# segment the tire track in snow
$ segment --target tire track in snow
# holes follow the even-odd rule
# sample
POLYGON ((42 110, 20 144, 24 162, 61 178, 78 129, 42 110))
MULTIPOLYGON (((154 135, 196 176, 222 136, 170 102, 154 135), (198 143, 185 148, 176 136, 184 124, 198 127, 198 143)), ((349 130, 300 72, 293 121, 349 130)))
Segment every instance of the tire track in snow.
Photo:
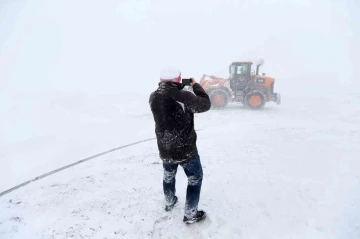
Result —
MULTIPOLYGON (((117 147, 100 153, 80 160, 75 162, 59 168, 51 171, 47 173, 43 174, 25 182, 18 185, 2 192, 0 193, 0 197, 1 197, 9 193, 27 185, 31 183, 41 179, 52 175, 56 173, 64 170, 77 165, 88 161, 92 159, 97 158, 116 151, 132 146, 150 141, 155 140, 156 140, 156 136, 155 138, 151 138, 138 141, 128 144, 117 147)), ((200 131, 203 129, 198 129, 200 130, 194 130, 196 131, 200 131)))

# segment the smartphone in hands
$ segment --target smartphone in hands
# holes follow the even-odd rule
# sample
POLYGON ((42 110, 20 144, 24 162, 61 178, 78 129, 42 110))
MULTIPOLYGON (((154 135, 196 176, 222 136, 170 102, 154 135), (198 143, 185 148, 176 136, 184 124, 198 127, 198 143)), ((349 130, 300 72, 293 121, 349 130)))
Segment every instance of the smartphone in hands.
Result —
POLYGON ((186 79, 182 79, 182 84, 184 84, 186 86, 190 86, 192 82, 192 79, 190 78, 184 78, 186 79))

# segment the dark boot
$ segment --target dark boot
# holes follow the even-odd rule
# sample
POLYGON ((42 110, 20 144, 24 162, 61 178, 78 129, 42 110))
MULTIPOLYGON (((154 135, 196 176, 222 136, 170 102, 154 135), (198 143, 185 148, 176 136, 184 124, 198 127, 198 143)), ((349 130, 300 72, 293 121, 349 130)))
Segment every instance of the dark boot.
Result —
POLYGON ((170 205, 166 205, 165 207, 165 211, 169 212, 170 211, 174 208, 178 200, 177 196, 174 196, 174 202, 170 205))
POLYGON ((193 217, 187 218, 189 217, 184 216, 183 222, 186 224, 191 224, 202 221, 203 220, 206 218, 206 213, 203 211, 198 211, 196 215, 193 217))

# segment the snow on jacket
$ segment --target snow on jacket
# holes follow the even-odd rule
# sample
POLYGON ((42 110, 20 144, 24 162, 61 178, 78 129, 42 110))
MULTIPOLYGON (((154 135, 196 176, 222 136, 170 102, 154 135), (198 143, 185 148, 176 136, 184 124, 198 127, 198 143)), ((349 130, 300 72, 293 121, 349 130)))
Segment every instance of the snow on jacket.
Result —
POLYGON ((209 97, 198 83, 193 84, 193 90, 194 94, 188 91, 183 91, 184 85, 180 83, 170 82, 159 82, 159 88, 150 95, 149 103, 155 122, 155 130, 160 157, 164 162, 171 163, 178 163, 185 162, 195 156, 198 152, 196 144, 197 136, 194 127, 194 113, 200 113, 208 111, 210 109, 211 105, 209 97))

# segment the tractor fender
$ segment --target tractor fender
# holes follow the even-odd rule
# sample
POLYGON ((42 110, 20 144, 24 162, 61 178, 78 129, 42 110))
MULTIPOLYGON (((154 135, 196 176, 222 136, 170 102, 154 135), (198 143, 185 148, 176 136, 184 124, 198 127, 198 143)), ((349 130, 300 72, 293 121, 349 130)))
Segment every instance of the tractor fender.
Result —
POLYGON ((246 92, 245 96, 250 93, 254 92, 258 92, 258 93, 262 94, 262 95, 266 101, 269 101, 268 88, 264 86, 258 85, 251 85, 247 91, 246 92))
POLYGON ((246 97, 251 94, 256 93, 261 94, 264 98, 265 100, 266 98, 266 96, 263 91, 255 89, 256 90, 251 90, 246 93, 245 96, 246 97))
POLYGON ((210 89, 207 91, 206 92, 209 96, 210 98, 212 93, 213 94, 215 93, 213 92, 217 92, 220 91, 225 92, 229 100, 230 98, 231 100, 232 94, 228 88, 224 87, 221 88, 216 88, 210 89))

